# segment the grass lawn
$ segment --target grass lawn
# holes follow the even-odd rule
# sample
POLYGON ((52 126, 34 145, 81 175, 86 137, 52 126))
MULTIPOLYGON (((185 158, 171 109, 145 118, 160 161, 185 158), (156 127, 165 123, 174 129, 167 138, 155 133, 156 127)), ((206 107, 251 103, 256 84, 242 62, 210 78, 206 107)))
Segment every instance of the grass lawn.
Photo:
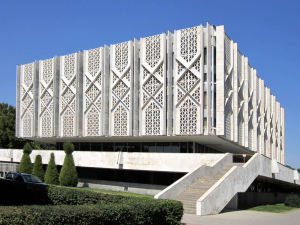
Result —
POLYGON ((241 207, 241 209, 246 210, 259 211, 264 212, 268 212, 279 213, 289 211, 298 208, 294 207, 285 206, 284 203, 279 203, 281 204, 269 205, 265 205, 253 207, 241 207))
POLYGON ((149 199, 153 199, 154 197, 153 195, 141 194, 133 193, 129 192, 115 191, 99 189, 97 189, 86 187, 73 187, 71 188, 82 190, 98 192, 109 194, 121 195, 128 196, 140 197, 149 199))

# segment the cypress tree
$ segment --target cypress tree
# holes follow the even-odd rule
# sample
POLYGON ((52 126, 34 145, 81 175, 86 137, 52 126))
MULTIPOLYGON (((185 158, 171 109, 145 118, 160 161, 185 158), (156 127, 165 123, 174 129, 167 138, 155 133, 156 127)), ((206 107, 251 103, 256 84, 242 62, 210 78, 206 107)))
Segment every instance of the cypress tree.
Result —
POLYGON ((35 159, 34 165, 33 168, 32 174, 39 178, 42 181, 44 181, 44 178, 45 172, 43 168, 42 160, 41 155, 37 155, 35 159))
POLYGON ((33 166, 31 162, 30 155, 32 151, 32 149, 31 145, 27 142, 24 146, 23 150, 23 154, 21 159, 19 167, 19 171, 20 173, 24 173, 31 174, 32 172, 33 166))
POLYGON ((76 187, 78 183, 78 178, 76 168, 74 162, 73 156, 72 154, 74 150, 74 146, 72 143, 68 142, 64 143, 63 147, 66 154, 64 161, 59 177, 59 181, 60 185, 65 186, 76 187))
POLYGON ((58 172, 57 167, 55 164, 55 160, 54 153, 51 153, 49 163, 48 163, 45 175, 45 183, 47 184, 51 184, 58 185, 59 183, 59 176, 58 172))

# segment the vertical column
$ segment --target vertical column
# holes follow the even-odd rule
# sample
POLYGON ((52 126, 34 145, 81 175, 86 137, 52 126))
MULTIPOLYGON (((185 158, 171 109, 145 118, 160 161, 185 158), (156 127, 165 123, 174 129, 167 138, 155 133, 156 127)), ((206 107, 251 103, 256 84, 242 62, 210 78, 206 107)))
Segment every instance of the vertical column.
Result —
POLYGON ((77 86, 80 85, 78 79, 79 79, 78 68, 78 53, 74 53, 67 55, 61 56, 60 61, 60 82, 59 99, 60 97, 59 108, 60 124, 59 135, 65 137, 69 137, 76 136, 78 132, 78 116, 75 114, 80 114, 77 112, 78 108, 77 86))
POLYGON ((238 54, 237 43, 234 43, 233 46, 234 59, 233 76, 233 138, 234 142, 238 142, 239 140, 239 117, 239 108, 238 93, 239 89, 238 72, 238 54))
POLYGON ((132 136, 132 125, 133 103, 133 42, 129 41, 110 46, 110 87, 109 91, 110 95, 110 100, 109 104, 110 108, 109 112, 110 116, 110 125, 109 130, 110 136, 132 136))
POLYGON ((173 101, 174 119, 174 135, 188 135, 203 134, 203 78, 204 62, 203 49, 204 45, 203 40, 203 25, 175 31, 174 36, 174 103, 173 101))
POLYGON ((93 49, 85 50, 83 54, 83 95, 83 130, 82 135, 86 137, 89 136, 103 136, 103 117, 104 95, 104 73, 103 69, 104 61, 104 51, 103 47, 93 49))
POLYGON ((54 85, 55 63, 55 58, 50 58, 52 59, 40 60, 39 65, 39 90, 38 94, 39 104, 38 111, 39 119, 38 117, 39 125, 39 131, 38 136, 43 137, 53 137, 54 111, 54 85))
POLYGON ((58 137, 59 135, 59 117, 60 119, 59 112, 59 99, 60 81, 60 57, 56 56, 55 58, 54 56, 54 65, 53 86, 54 90, 53 91, 53 129, 53 135, 54 137, 58 137))
POLYGON ((19 132, 20 137, 34 137, 35 129, 35 124, 34 120, 35 116, 35 110, 36 106, 33 106, 37 103, 35 103, 36 99, 35 93, 34 86, 36 86, 35 82, 36 80, 36 66, 37 62, 32 62, 34 63, 24 64, 26 65, 21 65, 20 72, 20 127, 20 134, 19 132))
POLYGON ((34 62, 33 77, 33 137, 37 137, 38 135, 38 102, 39 84, 39 62, 37 61, 34 62))
POLYGON ((173 62, 172 58, 173 54, 173 34, 169 31, 168 30, 167 39, 167 60, 166 58, 167 64, 167 135, 173 136, 173 62))
POLYGON ((140 71, 141 69, 140 78, 140 118, 141 118, 139 126, 141 135, 166 135, 166 119, 167 109, 166 92, 167 88, 166 81, 167 76, 166 71, 166 34, 164 33, 162 34, 156 35, 144 38, 141 38, 140 43, 141 52, 140 57, 140 71))
POLYGON ((15 136, 17 137, 21 137, 20 132, 20 122, 21 114, 20 116, 21 108, 21 86, 20 82, 21 72, 21 66, 19 65, 17 65, 16 70, 16 115, 15 122, 15 136))
MULTIPOLYGON (((244 117, 244 145, 245 147, 249 147, 248 140, 248 135, 249 135, 248 131, 249 113, 249 83, 248 79, 249 79, 248 59, 249 58, 245 57, 244 64, 244 95, 245 93, 244 102, 244 113, 243 111, 244 117)), ((251 74, 251 71, 250 72, 251 74)))
POLYGON ((140 62, 140 45, 138 40, 136 39, 134 39, 134 53, 133 60, 134 58, 133 72, 133 76, 134 82, 133 87, 134 91, 133 96, 133 108, 134 106, 133 113, 133 135, 135 136, 139 136, 139 82, 140 72, 139 68, 140 62))
POLYGON ((253 111, 252 122, 253 126, 252 133, 252 150, 258 152, 257 147, 257 106, 258 102, 257 89, 257 79, 258 79, 257 75, 257 71, 255 69, 253 72, 253 95, 252 99, 253 107, 253 111))
POLYGON ((284 155, 285 151, 285 127, 284 112, 284 108, 281 108, 281 133, 282 131, 281 136, 281 146, 282 144, 281 151, 281 163, 284 164, 285 162, 285 156, 284 158, 285 154, 284 155))
POLYGON ((264 80, 261 80, 260 85, 261 107, 260 105, 261 117, 261 127, 260 125, 261 131, 261 139, 260 137, 261 142, 260 146, 261 150, 261 154, 266 155, 265 140, 265 91, 264 80))
POLYGON ((83 54, 80 50, 77 54, 78 55, 77 64, 76 69, 77 67, 77 75, 78 77, 77 82, 77 86, 76 105, 76 125, 77 123, 76 132, 76 136, 82 136, 82 130, 83 112, 83 54))
POLYGON ((103 67, 104 75, 104 89, 103 116, 103 134, 106 136, 110 135, 109 134, 109 95, 110 97, 109 88, 109 83, 110 78, 109 74, 110 68, 110 50, 108 46, 106 44, 104 47, 104 63, 103 67))
POLYGON ((225 82, 224 84, 225 78, 225 70, 224 72, 225 64, 224 39, 225 34, 224 27, 225 26, 217 26, 216 29, 216 134, 219 135, 225 135, 225 82))
POLYGON ((214 66, 213 64, 212 57, 212 28, 210 24, 208 23, 207 22, 206 31, 206 37, 207 43, 206 47, 207 51, 207 75, 207 94, 206 98, 207 106, 207 128, 208 134, 212 134, 213 133, 212 128, 212 104, 212 100, 211 102, 212 96, 212 90, 211 92, 212 86, 212 79, 213 75, 212 70, 214 66))

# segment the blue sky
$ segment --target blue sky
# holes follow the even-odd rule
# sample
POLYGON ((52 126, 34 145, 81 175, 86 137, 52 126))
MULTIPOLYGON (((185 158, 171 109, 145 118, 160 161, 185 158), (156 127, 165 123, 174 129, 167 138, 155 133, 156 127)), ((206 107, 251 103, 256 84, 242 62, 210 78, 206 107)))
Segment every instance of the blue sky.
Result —
POLYGON ((136 38, 144 37, 178 29, 209 23, 215 25, 225 25, 225 31, 231 39, 238 43, 238 48, 242 54, 249 58, 250 65, 257 70, 258 76, 265 80, 265 85, 270 88, 272 93, 285 109, 285 163, 295 168, 300 168, 300 150, 298 141, 300 124, 299 114, 300 110, 300 91, 298 87, 300 83, 300 60, 300 15, 300 1, 294 0, 284 0, 280 1, 272 0, 237 0, 199 1, 191 0, 153 0, 143 1, 134 0, 87 1, 65 0, 37 1, 33 0, 21 1, 4 1, 0 2, 0 70, 0 102, 8 103, 15 106, 16 80, 16 65, 29 63, 34 61, 71 53, 78 51, 121 42, 136 38))

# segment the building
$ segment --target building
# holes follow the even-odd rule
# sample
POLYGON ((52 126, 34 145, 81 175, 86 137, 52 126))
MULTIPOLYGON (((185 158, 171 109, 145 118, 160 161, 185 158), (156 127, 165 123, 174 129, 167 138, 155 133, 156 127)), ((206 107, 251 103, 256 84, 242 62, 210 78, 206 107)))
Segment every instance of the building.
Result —
MULTIPOLYGON (((200 215, 217 213, 225 207, 227 203, 236 207, 238 199, 237 193, 246 191, 259 178, 266 178, 270 183, 277 181, 279 186, 284 182, 293 185, 299 177, 298 173, 283 166, 284 162, 284 109, 264 84, 264 80, 258 77, 256 70, 249 65, 248 58, 240 53, 237 46, 226 34, 223 26, 213 26, 207 23, 206 27, 202 25, 120 43, 44 60, 17 66, 17 95, 16 136, 28 139, 56 144, 58 150, 62 150, 62 142, 72 141, 78 151, 74 152, 75 162, 83 185, 114 188, 157 194, 156 198, 176 198, 194 183, 196 178, 210 174, 213 178, 222 169, 231 174, 233 181, 237 180, 237 172, 248 174, 239 189, 228 193, 224 204, 205 212, 204 207, 217 189, 209 189, 201 200, 195 200, 195 209, 190 212, 200 215), (244 158, 249 161, 242 167, 234 166, 233 162, 243 162, 244 158), (284 176, 280 171, 287 171, 284 176), (256 164, 256 169, 251 168, 256 164)), ((11 161, 18 162, 21 152, 9 152, 11 161)), ((62 164, 63 152, 55 152, 57 164, 62 164)), ((48 151, 35 151, 43 156, 43 162, 47 164, 48 151)))

